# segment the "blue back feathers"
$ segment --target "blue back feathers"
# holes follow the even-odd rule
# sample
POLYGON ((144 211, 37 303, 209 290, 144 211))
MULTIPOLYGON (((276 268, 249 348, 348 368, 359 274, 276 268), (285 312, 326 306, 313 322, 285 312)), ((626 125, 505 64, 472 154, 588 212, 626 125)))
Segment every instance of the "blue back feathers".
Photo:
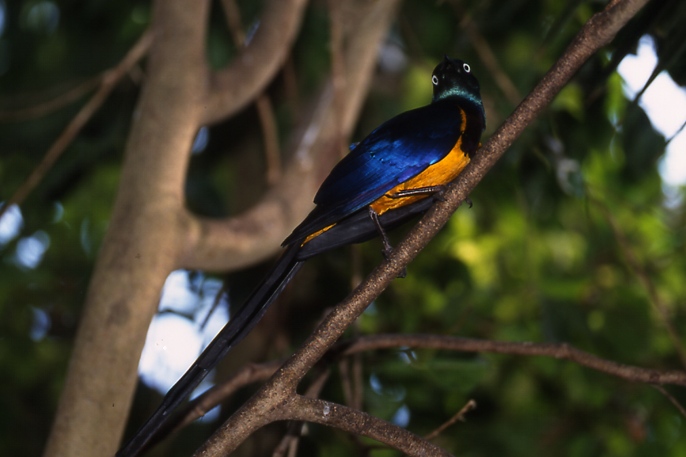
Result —
POLYGON ((461 136, 463 150, 470 155, 476 151, 481 134, 485 126, 485 118, 478 82, 472 74, 469 65, 461 60, 446 58, 435 68, 431 79, 434 90, 432 104, 405 112, 387 121, 373 131, 336 165, 321 186, 314 200, 316 207, 285 241, 284 245, 300 242, 309 235, 325 228, 366 207, 399 184, 415 176, 447 155, 461 136), (461 109, 467 117, 466 131, 461 131, 461 109))

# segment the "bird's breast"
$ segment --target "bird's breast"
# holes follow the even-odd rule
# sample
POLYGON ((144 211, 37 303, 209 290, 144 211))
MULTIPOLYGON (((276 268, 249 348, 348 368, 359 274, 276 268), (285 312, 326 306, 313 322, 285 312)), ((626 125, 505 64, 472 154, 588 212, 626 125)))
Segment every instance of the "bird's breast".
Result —
POLYGON ((455 180, 470 161, 470 157, 462 148, 462 138, 466 128, 467 118, 466 113, 460 109, 461 120, 460 133, 455 144, 445 157, 435 163, 430 165, 417 175, 399 184, 385 193, 385 194, 370 205, 375 212, 380 215, 388 211, 408 205, 429 195, 429 193, 400 197, 395 196, 400 192, 445 185, 455 180))

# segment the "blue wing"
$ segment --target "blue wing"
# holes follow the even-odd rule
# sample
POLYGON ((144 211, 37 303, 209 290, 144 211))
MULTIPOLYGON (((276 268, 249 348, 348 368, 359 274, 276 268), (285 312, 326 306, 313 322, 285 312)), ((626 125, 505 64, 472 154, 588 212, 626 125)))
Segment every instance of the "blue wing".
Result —
POLYGON ((439 101, 417 109, 405 112, 387 121, 372 132, 335 166, 320 188, 314 199, 316 207, 283 243, 287 244, 305 237, 337 222, 370 204, 398 185, 410 179, 446 156, 460 137, 461 117, 458 105, 447 101, 439 101))

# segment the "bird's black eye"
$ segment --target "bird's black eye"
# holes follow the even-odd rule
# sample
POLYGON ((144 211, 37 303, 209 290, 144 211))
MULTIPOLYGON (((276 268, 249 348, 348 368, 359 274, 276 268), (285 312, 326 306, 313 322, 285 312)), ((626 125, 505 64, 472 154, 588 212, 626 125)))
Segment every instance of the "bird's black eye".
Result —
POLYGON ((466 63, 463 63, 463 69, 466 73, 470 73, 471 69, 470 65, 466 63))
POLYGON ((434 85, 438 85, 439 81, 438 77, 435 75, 433 75, 432 78, 432 82, 434 85))

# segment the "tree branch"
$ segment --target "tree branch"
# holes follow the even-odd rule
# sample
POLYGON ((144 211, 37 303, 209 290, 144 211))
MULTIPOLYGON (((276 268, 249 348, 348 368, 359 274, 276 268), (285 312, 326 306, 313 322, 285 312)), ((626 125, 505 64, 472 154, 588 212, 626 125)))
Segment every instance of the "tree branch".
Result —
POLYGON ((153 4, 152 23, 155 39, 151 47, 146 80, 136 110, 126 148, 120 183, 109 226, 91 278, 63 390, 45 454, 50 457, 111 456, 118 447, 137 381, 137 367, 150 321, 157 309, 161 290, 168 273, 177 267, 185 226, 182 218, 183 192, 191 146, 199 125, 200 111, 197 98, 204 88, 205 76, 201 71, 179 71, 179 69, 199 69, 204 65, 208 1, 195 2, 192 9, 184 0, 158 0, 153 4))
MULTIPOLYGON (((278 130, 272 106, 270 99, 266 93, 262 92, 256 96, 255 104, 262 128, 266 166, 267 169, 266 174, 268 184, 273 185, 277 183, 281 176, 281 153, 279 145, 278 130)), ((233 38, 235 45, 240 48, 246 45, 244 33, 239 9, 236 0, 222 0, 222 5, 226 16, 227 24, 233 38)))
MULTIPOLYGON (((206 414, 212 409, 243 387, 258 382, 268 379, 282 364, 284 360, 277 360, 259 364, 250 364, 244 366, 228 379, 214 386, 198 397, 187 404, 178 414, 173 421, 169 421, 165 426, 161 428, 158 434, 160 438, 170 435, 185 427, 206 414)), ((148 446, 155 445, 151 441, 148 446)))
POLYGON ((447 421, 442 424, 437 428, 428 434, 424 438, 427 440, 431 440, 435 438, 448 428, 454 424, 459 421, 466 421, 465 417, 467 413, 477 408, 476 400, 470 399, 462 408, 447 421))
POLYGON ((229 66, 210 75, 209 87, 204 96, 202 124, 212 124, 237 112, 253 100, 270 82, 285 60, 298 31, 307 0, 271 0, 264 6, 264 13, 257 32, 251 42, 229 66))
POLYGON ((635 253, 631 243, 618 222, 610 210, 604 202, 592 195, 588 195, 589 200, 595 204, 600 210, 604 216, 612 231, 624 258, 630 271, 637 279, 639 283, 645 291, 649 302, 653 308, 665 330, 681 361, 682 367, 686 368, 686 349, 683 344, 680 336, 672 322, 669 307, 662 299, 653 280, 635 253))
MULTIPOLYGON (((321 363, 327 363, 334 359, 338 359, 365 352, 384 349, 415 348, 476 353, 491 353, 530 356, 543 356, 567 360, 597 371, 629 381, 650 384, 654 386, 667 385, 686 386, 686 371, 663 371, 622 364, 596 356, 564 343, 541 343, 496 341, 428 334, 381 334, 358 337, 342 341, 333 346, 321 363)), ((250 384, 266 380, 270 376, 284 363, 282 359, 258 364, 252 364, 244 367, 230 378, 214 387, 190 403, 179 415, 178 425, 169 425, 173 430, 177 430, 191 423, 234 394, 237 389, 250 384)))
POLYGON ((254 264, 274 254, 279 248, 282 241, 312 208, 312 197, 326 173, 335 163, 337 156, 331 147, 332 137, 335 126, 331 105, 331 90, 328 84, 318 98, 317 103, 303 123, 303 127, 288 149, 291 158, 278 185, 271 188, 258 203, 245 212, 234 217, 223 219, 214 219, 187 213, 190 228, 182 265, 186 268, 213 271, 230 271, 254 264))
MULTIPOLYGON (((603 11, 593 16, 585 25, 561 57, 530 94, 481 149, 456 182, 445 192, 445 201, 437 203, 396 248, 387 260, 374 270, 349 297, 335 307, 303 345, 264 386, 231 417, 220 428, 195 454, 200 456, 229 454, 252 432, 273 420, 273 411, 292 400, 296 394, 296 387, 305 375, 364 310, 372 300, 380 294, 441 228, 469 193, 535 117, 539 115, 588 58, 601 47, 609 42, 627 21, 645 4, 648 0, 624 0, 614 2, 603 11)), ((319 416, 324 411, 320 407, 319 416)))
MULTIPOLYGON (((98 111, 110 93, 119 82, 128 72, 147 52, 152 42, 153 34, 148 29, 138 40, 116 67, 106 71, 100 76, 98 89, 86 104, 82 107, 49 148, 42 160, 10 198, 0 208, 0 219, 8 208, 14 204, 20 205, 40 182, 94 114, 98 111)), ((41 109, 51 108, 58 103, 63 103, 58 99, 41 106, 41 109)), ((72 95, 82 89, 91 87, 89 83, 72 91, 65 95, 72 95)))
POLYGON ((0 110, 0 122, 19 122, 38 118, 47 115, 64 107, 74 102, 102 84, 103 80, 104 74, 99 74, 84 81, 58 95, 53 97, 49 100, 21 108, 0 110))
POLYGON ((436 445, 403 428, 360 411, 339 404, 299 395, 295 395, 273 412, 276 420, 296 420, 317 423, 339 429, 358 436, 365 436, 377 440, 410 456, 451 456, 448 452, 436 445))
POLYGON ((599 357, 571 346, 565 343, 543 343, 495 341, 426 334, 400 335, 379 335, 360 337, 349 341, 345 341, 336 346, 345 355, 372 350, 406 347, 467 352, 488 352, 504 354, 553 357, 557 359, 565 359, 606 374, 630 381, 652 384, 668 384, 686 386, 686 371, 663 371, 622 364, 599 357))
MULTIPOLYGON (((190 228, 182 265, 187 268, 195 268, 217 271, 233 270, 257 263, 278 251, 282 241, 290 232, 313 208, 312 197, 328 172, 340 157, 338 146, 342 138, 347 138, 351 133, 367 92, 377 57, 377 44, 381 37, 380 27, 366 21, 357 25, 346 51, 345 64, 346 98, 339 104, 333 104, 334 95, 331 81, 327 83, 289 147, 287 154, 291 158, 278 185, 270 189, 259 203, 246 212, 235 217, 224 219, 210 219, 187 214, 190 228)), ((372 18, 382 17, 383 6, 372 8, 368 6, 364 11, 371 11, 372 18)))

